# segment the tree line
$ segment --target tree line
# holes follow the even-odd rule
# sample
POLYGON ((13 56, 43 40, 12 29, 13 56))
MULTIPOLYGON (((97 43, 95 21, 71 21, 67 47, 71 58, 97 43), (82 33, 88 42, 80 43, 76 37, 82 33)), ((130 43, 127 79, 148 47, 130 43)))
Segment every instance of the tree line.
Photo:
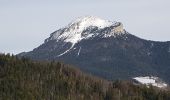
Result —
POLYGON ((162 90, 152 86, 149 88, 143 85, 135 85, 130 81, 109 81, 89 75, 82 72, 78 69, 73 66, 65 64, 60 62, 54 61, 48 62, 50 61, 33 61, 29 59, 25 58, 19 58, 15 56, 10 56, 9 54, 5 55, 6 54, 0 54, 0 100, 170 100, 170 90, 162 90))

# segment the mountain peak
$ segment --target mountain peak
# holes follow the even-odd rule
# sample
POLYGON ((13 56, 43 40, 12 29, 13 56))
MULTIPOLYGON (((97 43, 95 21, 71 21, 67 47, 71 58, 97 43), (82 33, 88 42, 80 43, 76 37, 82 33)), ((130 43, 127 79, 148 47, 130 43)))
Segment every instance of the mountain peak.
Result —
POLYGON ((118 35, 126 33, 123 28, 123 25, 119 22, 113 22, 96 17, 92 16, 84 16, 86 17, 82 17, 78 18, 65 27, 58 30, 52 33, 49 38, 45 40, 45 43, 51 40, 56 40, 56 42, 60 41, 72 44, 70 48, 64 52, 58 55, 58 57, 63 55, 67 53, 69 51, 74 47, 76 43, 80 42, 82 40, 96 37, 105 38, 110 37, 114 37, 118 35))
POLYGON ((80 17, 75 20, 71 23, 70 22, 69 26, 75 26, 75 25, 80 29, 82 29, 87 28, 91 26, 95 26, 99 28, 109 27, 110 26, 116 24, 116 22, 113 22, 106 20, 100 18, 95 16, 87 16, 83 17, 80 17))
POLYGON ((118 22, 114 22, 102 19, 98 17, 92 16, 87 16, 83 17, 80 17, 73 21, 65 27, 58 30, 52 33, 50 37, 44 41, 47 42, 50 40, 54 40, 59 41, 69 42, 73 44, 73 45, 82 40, 83 39, 87 39, 101 35, 103 39, 104 38, 114 36, 116 35, 114 34, 123 34, 125 33, 123 27, 122 23, 118 22), (103 30, 107 28, 109 29, 105 30, 103 30))

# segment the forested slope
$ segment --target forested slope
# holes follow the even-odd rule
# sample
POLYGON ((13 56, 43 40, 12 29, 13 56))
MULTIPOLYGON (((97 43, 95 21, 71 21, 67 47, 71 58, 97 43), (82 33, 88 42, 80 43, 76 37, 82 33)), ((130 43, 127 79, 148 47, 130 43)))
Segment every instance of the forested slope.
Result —
POLYGON ((50 62, 42 61, 37 62, 24 58, 20 59, 14 56, 0 54, 0 100, 170 100, 170 92, 167 90, 162 90, 152 87, 148 88, 144 86, 134 85, 128 81, 118 81, 110 82, 93 76, 87 75, 83 73, 77 69, 69 65, 66 65, 62 63, 53 61, 54 62, 50 62))

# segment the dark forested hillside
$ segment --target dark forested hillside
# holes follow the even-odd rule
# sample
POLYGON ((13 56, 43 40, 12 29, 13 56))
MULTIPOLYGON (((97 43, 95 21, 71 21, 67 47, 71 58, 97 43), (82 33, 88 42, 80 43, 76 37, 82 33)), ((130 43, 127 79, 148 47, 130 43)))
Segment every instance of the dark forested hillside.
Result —
POLYGON ((111 82, 101 79, 87 75, 83 73, 77 69, 68 65, 58 62, 48 62, 42 61, 37 62, 24 58, 18 59, 17 57, 8 55, 1 54, 0 57, 0 100, 170 100, 170 92, 167 90, 162 90, 152 87, 148 88, 144 86, 134 85, 130 82, 124 81, 117 81, 111 82))

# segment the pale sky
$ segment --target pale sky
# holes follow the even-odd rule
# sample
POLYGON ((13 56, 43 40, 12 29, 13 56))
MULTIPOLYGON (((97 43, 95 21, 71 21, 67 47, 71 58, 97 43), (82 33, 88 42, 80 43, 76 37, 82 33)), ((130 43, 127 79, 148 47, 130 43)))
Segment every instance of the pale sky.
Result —
POLYGON ((0 53, 12 53, 16 54, 25 51, 29 51, 43 43, 45 39, 49 37, 52 32, 70 23, 70 22, 78 17, 90 15, 95 16, 112 21, 118 21, 123 23, 125 29, 132 34, 137 36, 148 40, 163 41, 170 41, 170 0, 0 0, 0 53))

